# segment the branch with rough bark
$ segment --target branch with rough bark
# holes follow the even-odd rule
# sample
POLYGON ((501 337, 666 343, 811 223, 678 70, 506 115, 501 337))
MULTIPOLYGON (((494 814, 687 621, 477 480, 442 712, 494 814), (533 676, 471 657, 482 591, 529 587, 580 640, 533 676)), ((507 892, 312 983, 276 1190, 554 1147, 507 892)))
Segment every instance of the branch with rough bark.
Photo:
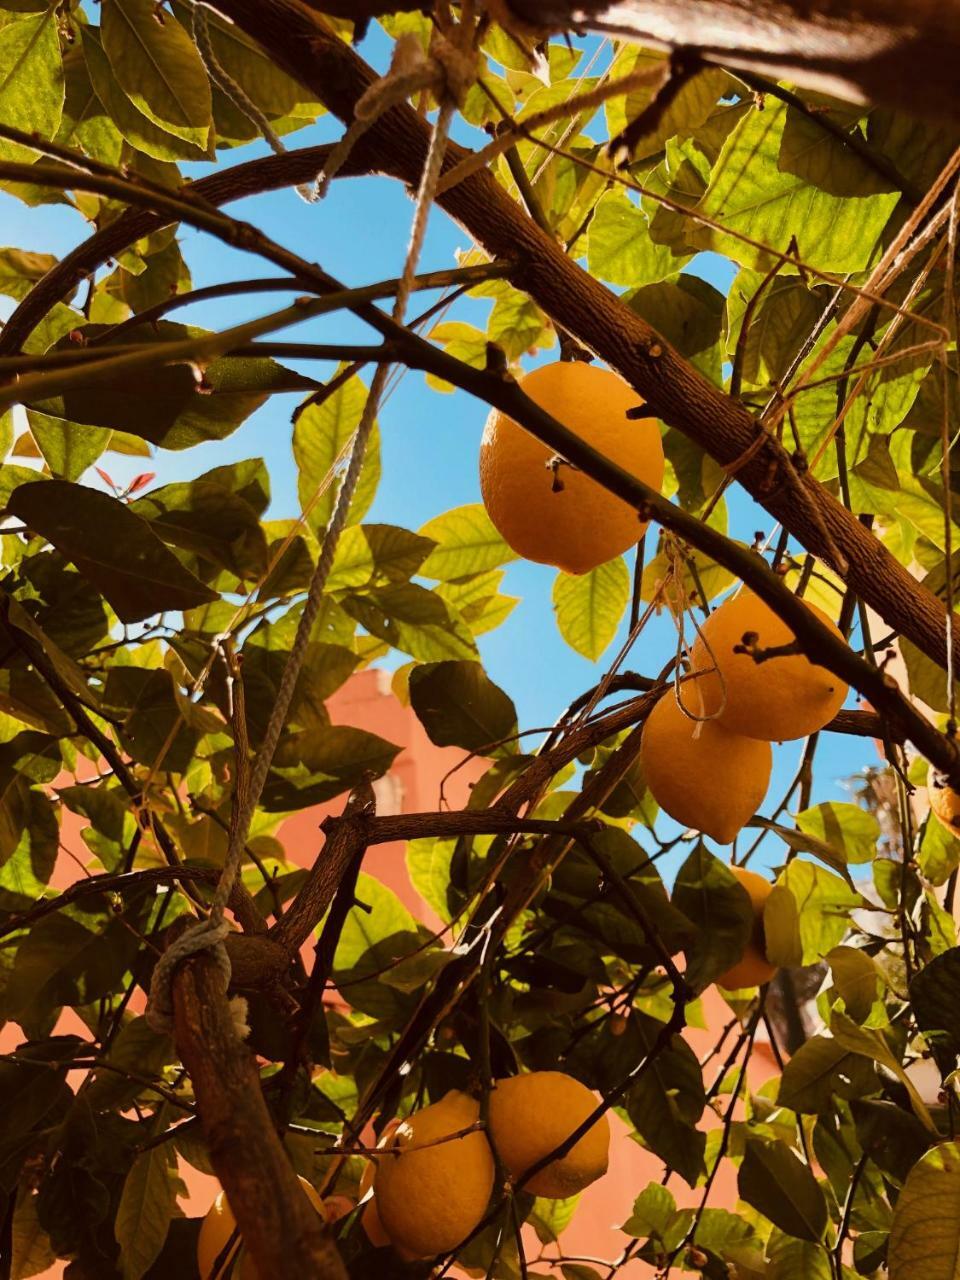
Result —
POLYGON ((244 1243, 260 1275, 280 1280, 346 1280, 346 1270, 322 1219, 307 1199, 280 1140, 262 1093, 255 1060, 238 1035, 213 962, 201 955, 180 966, 174 986, 176 1041, 183 1062, 190 1074, 211 1160, 242 1231, 244 1243))

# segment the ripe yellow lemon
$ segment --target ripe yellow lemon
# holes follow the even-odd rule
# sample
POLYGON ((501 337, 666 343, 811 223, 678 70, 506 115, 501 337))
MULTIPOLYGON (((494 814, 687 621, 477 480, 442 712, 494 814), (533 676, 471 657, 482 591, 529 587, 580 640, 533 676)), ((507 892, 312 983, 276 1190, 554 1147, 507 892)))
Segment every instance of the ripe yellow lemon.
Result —
POLYGON ((938 785, 931 773, 927 789, 931 811, 941 824, 955 836, 960 836, 960 795, 954 790, 945 784, 938 785))
MULTIPOLYGON (((596 1108, 598 1100, 586 1086, 571 1076, 555 1071, 539 1071, 498 1080, 490 1096, 489 1118, 493 1142, 503 1163, 514 1179, 518 1180, 541 1159, 563 1143, 596 1108)), ((523 1189, 535 1195, 550 1198, 566 1198, 575 1194, 604 1174, 607 1168, 610 1133, 606 1116, 601 1116, 567 1154, 551 1162, 524 1184, 523 1189)))
MULTIPOLYGON (((677 704, 673 691, 660 698, 646 721, 641 741, 640 762, 649 792, 663 810, 681 824, 701 831, 721 843, 730 843, 763 802, 768 787, 772 765, 772 750, 769 743, 731 732, 715 720, 692 721, 677 704)), ((685 707, 696 715, 703 715, 697 691, 702 681, 687 681, 680 687, 685 707)))
POLYGON ((387 1149, 400 1150, 400 1155, 379 1157, 374 1184, 375 1209, 386 1235, 397 1248, 420 1259, 455 1249, 479 1223, 488 1205, 493 1185, 495 1164, 485 1135, 479 1131, 447 1141, 440 1141, 476 1123, 480 1115, 478 1102, 462 1092, 452 1091, 438 1102, 406 1118, 394 1132, 387 1149))
MULTIPOLYGON (((735 653, 735 647, 742 644, 745 635, 756 635, 759 649, 776 648, 794 642, 794 633, 773 611, 751 591, 745 588, 722 604, 706 621, 691 654, 694 670, 709 673, 699 682, 707 711, 712 713, 724 706, 718 720, 728 730, 768 741, 783 741, 807 736, 823 728, 838 712, 847 696, 847 685, 825 668, 814 664, 801 654, 778 656, 759 663, 748 653, 735 653)), ((841 639, 841 633, 827 616, 815 606, 806 602, 809 609, 841 639)))
MULTIPOLYGON (((480 482, 483 501, 491 520, 513 551, 527 559, 556 566, 571 574, 584 574, 625 551, 638 541, 646 527, 633 508, 570 465, 550 469, 551 451, 504 413, 493 410, 488 418, 480 449, 480 482)), ((627 411, 637 407, 641 398, 616 373, 578 361, 553 363, 534 370, 521 379, 520 386, 529 397, 592 447, 658 491, 663 481, 664 457, 658 423, 653 418, 627 419, 627 411)))
MULTIPOLYGON (((220 1280, 228 1275, 237 1280, 260 1280, 260 1273, 249 1255, 245 1255, 232 1272, 227 1261, 219 1271, 216 1267, 217 1259, 226 1247, 237 1226, 224 1191, 220 1191, 203 1221, 199 1235, 197 1249, 198 1267, 202 1280, 220 1280)), ((312 1185, 301 1176, 299 1181, 314 1207, 321 1215, 326 1216, 324 1203, 312 1185)), ((236 1258, 242 1247, 242 1242, 238 1234, 230 1254, 230 1261, 236 1258)))
POLYGON ((731 871, 749 895, 754 914, 754 931, 739 962, 717 979, 717 984, 728 990, 734 990, 763 985, 772 979, 777 970, 766 958, 763 916, 766 901, 774 887, 763 877, 747 869, 731 865, 731 871))

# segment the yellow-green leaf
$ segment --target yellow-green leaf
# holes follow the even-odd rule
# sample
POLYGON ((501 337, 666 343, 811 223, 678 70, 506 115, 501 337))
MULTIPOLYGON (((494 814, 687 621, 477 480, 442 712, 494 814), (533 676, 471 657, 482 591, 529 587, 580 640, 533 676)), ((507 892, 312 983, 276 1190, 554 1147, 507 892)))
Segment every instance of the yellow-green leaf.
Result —
POLYGON ((916 1280, 920 1275, 925 1280, 960 1280, 960 1143, 942 1143, 924 1155, 911 1171, 898 1198, 891 1228, 888 1257, 889 1280, 916 1280))
POLYGON ((209 79, 196 45, 174 16, 149 0, 102 0, 102 31, 103 47, 118 83, 140 112, 161 129, 203 148, 207 146, 212 120, 212 100, 209 79))
POLYGON ((623 557, 617 557, 586 574, 577 576, 559 573, 553 588, 553 602, 560 633, 572 649, 593 661, 598 660, 614 638, 630 598, 630 574, 623 557))

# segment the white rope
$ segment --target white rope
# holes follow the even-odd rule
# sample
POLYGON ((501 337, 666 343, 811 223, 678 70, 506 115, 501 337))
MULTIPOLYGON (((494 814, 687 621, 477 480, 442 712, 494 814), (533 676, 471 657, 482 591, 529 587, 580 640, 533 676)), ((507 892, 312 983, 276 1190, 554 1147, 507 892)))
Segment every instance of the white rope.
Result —
MULTIPOLYGON (((192 26, 194 38, 202 59, 211 78, 238 111, 243 115, 257 128, 276 156, 288 154, 287 149, 262 110, 252 101, 243 88, 223 67, 216 58, 212 43, 206 6, 195 2, 192 13, 192 26)), ((316 183, 296 185, 296 192, 307 202, 314 202, 320 197, 316 183)))
MULTIPOLYGON (((337 498, 290 653, 283 672, 271 716, 244 795, 235 792, 230 838, 224 865, 214 893, 208 918, 195 924, 172 943, 155 965, 146 1017, 150 1025, 159 1032, 173 1030, 172 982, 175 969, 182 961, 207 949, 213 953, 224 993, 229 986, 231 967, 224 941, 232 930, 223 916, 243 860, 248 835, 286 719, 342 533, 345 528, 380 401, 390 370, 388 363, 378 364, 352 445, 350 458, 337 498)), ((417 195, 411 235, 392 313, 398 324, 403 321, 424 242, 430 212, 442 166, 456 102, 448 90, 444 97, 431 138, 417 195)), ((237 1028, 243 1033, 244 1002, 232 1001, 237 1028)))

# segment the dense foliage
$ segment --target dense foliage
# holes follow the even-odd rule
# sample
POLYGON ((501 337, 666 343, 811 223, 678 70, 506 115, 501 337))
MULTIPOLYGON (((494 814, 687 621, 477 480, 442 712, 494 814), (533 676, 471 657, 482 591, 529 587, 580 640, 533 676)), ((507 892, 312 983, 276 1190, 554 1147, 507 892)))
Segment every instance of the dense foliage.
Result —
MULTIPOLYGON (((562 1068, 597 1092, 664 1166, 665 1178, 637 1189, 620 1256, 607 1266, 563 1261, 562 1232, 577 1204, 495 1192, 485 1225, 457 1254, 470 1275, 606 1280, 632 1259, 716 1277, 952 1279, 960 1231, 960 1145, 954 1144, 960 957, 952 911, 960 840, 926 813, 927 763, 895 719, 849 716, 844 727, 883 743, 852 802, 811 804, 820 735, 809 738, 789 794, 771 797, 734 853, 772 852, 777 883, 765 916, 767 954, 782 974, 770 987, 725 995, 738 1026, 703 1067, 682 1034, 701 1017, 698 999, 742 954, 755 922, 725 851, 660 816, 635 764, 643 719, 682 666, 697 625, 737 577, 701 548, 654 524, 638 550, 578 577, 558 572, 552 600, 563 640, 597 665, 596 684, 538 747, 482 664, 483 637, 511 615, 503 568, 515 557, 479 503, 442 511, 419 531, 367 520, 381 474, 374 430, 250 835, 232 911, 246 934, 280 921, 308 880, 275 836, 288 815, 351 794, 361 808, 399 749, 374 733, 331 722, 325 703, 354 673, 400 653, 392 685, 436 742, 487 760, 461 830, 425 815, 405 831, 410 880, 446 926, 435 935, 368 873, 323 900, 306 931, 322 930, 312 978, 292 944, 279 971, 241 983, 264 1092, 296 1169, 324 1191, 356 1197, 361 1171, 358 1129, 520 1069, 562 1068), (764 1026, 790 1059, 775 1081, 751 1093, 745 1065, 764 1026), (636 645, 651 605, 676 619, 681 647, 636 645), (719 1161, 736 1167, 740 1206, 716 1207, 710 1198, 719 1161), (931 1056, 944 1083, 938 1100, 918 1092, 912 1066, 931 1056), (679 846, 684 860, 668 893, 656 862, 679 846), (599 666, 629 617, 631 648, 599 666)), ((173 924, 204 911, 227 849, 238 777, 262 746, 368 389, 369 351, 307 346, 311 317, 394 295, 397 283, 327 299, 310 266, 219 211, 212 188, 192 192, 177 166, 231 165, 268 122, 279 156, 253 161, 237 195, 277 185, 269 173, 325 108, 240 27, 185 0, 0 0, 0 188, 42 215, 59 203, 102 245, 72 273, 47 254, 0 248, 0 291, 19 306, 0 343, 3 532, 0 598, 0 1017, 19 1045, 0 1059, 0 1275, 22 1280, 65 1258, 70 1278, 196 1276, 197 1219, 181 1216, 178 1160, 211 1171, 201 1114, 176 1039, 147 1024, 144 995, 173 924), (180 224, 252 250, 286 309, 218 334, 168 314, 193 290, 180 224), (229 435, 276 393, 303 393, 292 427, 301 513, 266 519, 271 481, 260 458, 231 461, 229 435), (81 819, 85 861, 69 890, 51 889, 66 817, 81 819), (164 482, 165 457, 222 440, 225 461, 187 481, 164 482), (110 481, 111 454, 143 456, 143 473, 122 491, 110 481), (63 1033, 63 1010, 77 1014, 84 1033, 63 1033), (297 351, 271 336, 296 323, 297 351)), ((748 408, 927 591, 953 604, 950 444, 956 428, 955 167, 940 198, 917 210, 958 145, 950 128, 882 107, 866 110, 709 67, 655 103, 665 55, 581 35, 542 44, 492 24, 480 31, 479 76, 462 97, 456 128, 480 150, 500 123, 564 108, 488 161, 499 184, 543 229, 697 370, 748 408), (737 270, 727 297, 689 269, 703 249, 722 254, 737 270), (623 168, 607 148, 654 101, 623 168), (879 281, 870 272, 905 227, 909 249, 879 281), (633 90, 577 99, 628 75, 633 90)), ((758 536, 734 477, 672 421, 663 427, 667 498, 734 542, 746 571, 766 558, 787 586, 819 605, 870 663, 887 664, 942 728, 954 704, 946 673, 916 640, 892 634, 831 566, 780 529, 758 536)), ((456 362, 426 372, 437 398, 479 371, 518 372, 540 351, 582 358, 573 336, 479 248, 426 285, 490 301, 485 326, 430 314, 417 330, 456 362)), ((430 1273, 370 1244, 354 1213, 334 1228, 351 1276, 430 1273)), ((418 13, 382 18, 382 36, 430 41, 431 20, 418 13)), ((269 287, 242 281, 219 291, 266 295, 269 287)), ((431 89, 416 99, 431 120, 431 89)))

